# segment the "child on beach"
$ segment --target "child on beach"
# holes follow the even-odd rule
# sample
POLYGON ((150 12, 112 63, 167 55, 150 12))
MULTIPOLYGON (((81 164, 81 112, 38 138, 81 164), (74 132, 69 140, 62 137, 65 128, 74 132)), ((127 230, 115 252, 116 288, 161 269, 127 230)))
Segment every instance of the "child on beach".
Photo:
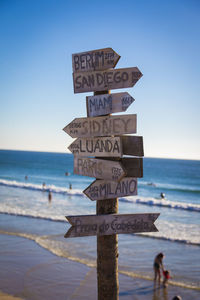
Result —
POLYGON ((160 285, 161 276, 161 272, 160 270, 161 268, 164 273, 163 261, 164 255, 163 253, 160 253, 155 257, 154 262, 154 266, 153 264, 154 270, 154 282, 155 284, 158 276, 158 281, 160 285))
POLYGON ((163 282, 163 286, 166 287, 167 287, 168 283, 168 281, 170 278, 170 272, 168 270, 164 270, 163 273, 163 278, 164 276, 163 282))

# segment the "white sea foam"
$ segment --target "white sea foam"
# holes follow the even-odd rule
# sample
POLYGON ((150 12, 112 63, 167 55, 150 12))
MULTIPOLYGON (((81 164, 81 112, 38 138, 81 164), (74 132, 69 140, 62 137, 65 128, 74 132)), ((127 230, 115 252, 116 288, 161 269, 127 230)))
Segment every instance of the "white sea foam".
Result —
POLYGON ((174 242, 179 242, 187 244, 198 245, 199 247, 200 243, 199 226, 200 225, 194 224, 184 224, 177 222, 171 222, 162 220, 162 222, 160 222, 156 221, 156 225, 159 230, 158 232, 154 233, 155 232, 145 233, 141 233, 138 235, 159 239, 166 240, 174 242), (158 222, 158 227, 157 225, 158 222))
MULTIPOLYGON (((172 242, 178 242, 182 243, 195 245, 200 246, 199 226, 195 224, 183 224, 176 222, 160 221, 159 222, 159 218, 156 222, 156 226, 160 232, 142 233, 136 235, 138 235, 153 238, 171 241, 172 242)), ((41 219, 52 221, 67 222, 66 218, 62 215, 51 214, 41 213, 43 212, 37 213, 31 210, 29 212, 22 210, 24 209, 16 208, 13 210, 9 209, 9 207, 3 206, 5 207, 0 206, 0 213, 8 214, 41 219)))
POLYGON ((83 195, 82 191, 77 189, 70 189, 53 185, 44 186, 40 184, 26 183, 24 182, 12 181, 0 179, 0 185, 5 186, 17 188, 39 191, 44 191, 62 194, 73 195, 83 195))
POLYGON ((196 186, 192 186, 186 185, 188 186, 178 184, 164 183, 165 182, 161 183, 155 182, 140 181, 139 185, 140 184, 142 186, 147 186, 147 185, 151 187, 158 188, 163 190, 164 189, 175 191, 189 192, 200 193, 200 188, 196 186))
MULTIPOLYGON (((200 212, 200 204, 186 203, 176 201, 172 201, 167 199, 158 199, 151 197, 134 196, 131 196, 127 197, 123 197, 118 200, 122 201, 136 203, 151 206, 155 206, 184 210, 196 212, 200 212)), ((0 179, 0 185, 5 186, 24 189, 39 191, 50 191, 53 193, 78 196, 87 197, 83 194, 82 190, 76 189, 70 189, 53 185, 49 185, 44 187, 42 185, 30 183, 20 182, 0 179)))
POLYGON ((191 211, 200 212, 200 205, 198 204, 186 203, 174 201, 172 201, 165 199, 158 199, 151 197, 145 197, 131 196, 127 197, 124 197, 119 200, 129 202, 147 205, 152 206, 156 206, 169 208, 185 210, 191 211))

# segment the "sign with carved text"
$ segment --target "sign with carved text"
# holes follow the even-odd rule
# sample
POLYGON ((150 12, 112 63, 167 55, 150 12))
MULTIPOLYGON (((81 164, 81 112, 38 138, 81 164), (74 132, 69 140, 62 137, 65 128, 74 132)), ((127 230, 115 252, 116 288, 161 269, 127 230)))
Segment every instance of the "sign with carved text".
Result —
POLYGON ((132 67, 130 68, 116 69, 112 69, 101 71, 81 72, 77 72, 73 73, 74 93, 92 92, 97 91, 102 91, 116 89, 126 88, 133 87, 136 83, 142 76, 142 74, 138 68, 136 67, 132 67))
POLYGON ((91 96, 87 96, 86 99, 87 111, 87 115, 88 117, 92 117, 109 114, 113 113, 122 112, 126 111, 129 106, 136 100, 128 94, 130 93, 124 92, 121 93, 106 94, 91 96))
POLYGON ((122 234, 126 234, 148 232, 157 232, 158 230, 154 224, 155 220, 157 219, 160 214, 158 213, 146 213, 144 214, 120 214, 96 215, 74 216, 66 216, 66 218, 72 226, 70 228, 64 237, 66 238, 73 237, 91 236, 95 235, 99 236, 103 235, 122 234))
POLYGON ((120 162, 116 161, 102 160, 104 159, 88 158, 84 157, 74 156, 74 174, 98 178, 99 179, 106 179, 111 180, 118 181, 124 177, 126 175, 122 166, 120 162))
POLYGON ((99 157, 104 156, 110 157, 108 156, 115 157, 121 157, 122 155, 122 144, 120 138, 121 137, 103 137, 99 138, 79 138, 74 141, 68 148, 73 154, 73 155, 86 156, 97 156, 99 157))
POLYGON ((135 114, 131 114, 127 115, 107 116, 100 117, 88 118, 76 118, 70 123, 62 129, 73 138, 82 137, 110 136, 114 136, 123 134, 127 134, 136 133, 136 129, 137 115, 135 114))
POLYGON ((124 153, 124 155, 142 156, 144 155, 143 148, 143 138, 140 136, 122 136, 118 137, 107 137, 85 138, 79 138, 74 141, 68 148, 73 154, 73 155, 86 156, 109 157, 122 157, 124 153))
POLYGON ((96 50, 79 53, 73 54, 72 57, 72 62, 73 72, 81 72, 88 71, 103 70, 113 68, 115 67, 120 57, 112 48, 104 48, 102 49, 98 49, 96 50))
POLYGON ((137 195, 137 180, 136 178, 128 177, 124 177, 118 182, 111 181, 105 180, 95 180, 91 185, 86 188, 83 192, 90 200, 102 200, 109 199, 118 198, 126 196, 130 196, 137 195))
POLYGON ((120 162, 123 167, 124 170, 126 175, 124 176, 128 177, 132 177, 141 178, 143 177, 143 158, 137 157, 132 157, 114 158, 115 157, 111 158, 104 157, 103 160, 108 161, 115 161, 120 162))

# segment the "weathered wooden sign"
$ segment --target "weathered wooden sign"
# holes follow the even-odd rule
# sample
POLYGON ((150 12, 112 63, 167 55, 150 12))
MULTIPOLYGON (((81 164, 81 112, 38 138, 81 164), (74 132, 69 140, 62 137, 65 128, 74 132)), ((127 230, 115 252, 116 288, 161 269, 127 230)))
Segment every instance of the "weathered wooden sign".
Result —
POLYGON ((100 159, 90 158, 75 156, 74 157, 74 174, 98 178, 99 179, 106 179, 110 180, 119 181, 126 175, 124 170, 120 162, 116 161, 112 161, 100 159))
POLYGON ((120 137, 120 138, 122 142, 122 150, 124 155, 141 156, 139 157, 144 156, 143 141, 143 137, 141 136, 127 136, 129 135, 125 136, 120 137))
POLYGON ((93 71, 98 70, 103 70, 113 68, 115 67, 120 57, 112 48, 105 48, 101 49, 90 51, 74 54, 72 56, 72 60, 73 72, 93 71))
POLYGON ((76 118, 70 123, 65 127, 62 129, 73 138, 82 137, 87 137, 106 136, 136 133, 136 127, 137 115, 135 114, 130 114, 128 115, 106 116, 101 117, 87 118, 76 118))
POLYGON ((128 177, 124 177, 119 182, 104 180, 95 180, 91 185, 86 188, 83 192, 90 200, 102 200, 109 199, 118 198, 126 196, 130 196, 137 195, 137 180, 136 178, 128 177))
POLYGON ((119 160, 119 163, 120 161, 122 165, 127 177, 133 177, 142 178, 143 176, 143 160, 142 158, 138 158, 124 157, 119 160))
POLYGON ((86 97, 87 115, 89 117, 93 117, 97 116, 110 114, 113 113, 122 112, 126 111, 129 106, 136 100, 128 94, 130 93, 124 92, 121 93, 105 94, 92 96, 88 96, 86 97))
POLYGON ((66 218, 69 222, 72 225, 68 231, 65 235, 65 238, 74 237, 91 236, 96 235, 100 236, 103 235, 122 234, 126 234, 148 232, 157 232, 158 230, 154 224, 155 220, 157 219, 160 214, 158 213, 147 213, 143 214, 126 214, 122 215, 118 214, 98 215, 74 216, 66 216, 66 218))
POLYGON ((144 155, 143 148, 143 138, 140 136, 122 136, 118 137, 108 137, 86 138, 79 138, 74 141, 68 148, 73 154, 73 155, 86 156, 109 157, 122 157, 124 153, 124 155, 142 156, 144 155))
POLYGON ((78 93, 96 91, 102 91, 116 89, 133 87, 136 83, 142 76, 142 74, 138 68, 136 67, 130 67, 132 68, 115 69, 111 69, 103 71, 80 72, 77 72, 73 73, 74 93, 78 93))
POLYGON ((68 148, 73 154, 73 155, 86 156, 96 156, 101 157, 101 156, 105 157, 106 156, 117 157, 121 157, 122 155, 122 144, 120 138, 121 137, 103 137, 99 138, 79 138, 74 141, 68 148))

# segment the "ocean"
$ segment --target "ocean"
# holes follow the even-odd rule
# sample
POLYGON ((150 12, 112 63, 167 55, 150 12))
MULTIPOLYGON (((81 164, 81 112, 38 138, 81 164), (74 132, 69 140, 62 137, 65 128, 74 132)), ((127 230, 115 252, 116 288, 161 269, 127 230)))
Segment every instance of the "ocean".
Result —
MULTIPOLYGON (((144 158, 144 177, 138 180, 138 195, 119 198, 119 213, 161 213, 155 224, 159 232, 135 234, 127 234, 119 235, 119 272, 133 278, 137 277, 148 280, 153 280, 153 260, 157 253, 164 252, 164 265, 172 274, 171 284, 191 290, 191 296, 193 291, 200 291, 200 161, 170 159, 144 158), (161 198, 160 193, 165 193, 165 199, 161 198)), ((64 235, 70 226, 65 217, 69 215, 84 215, 96 213, 96 202, 92 201, 83 194, 83 190, 91 184, 94 178, 73 175, 73 154, 0 150, 0 233, 28 238, 54 254, 90 266, 96 266, 96 236, 64 239, 64 235), (47 198, 50 190, 52 197, 51 201, 47 198)))

